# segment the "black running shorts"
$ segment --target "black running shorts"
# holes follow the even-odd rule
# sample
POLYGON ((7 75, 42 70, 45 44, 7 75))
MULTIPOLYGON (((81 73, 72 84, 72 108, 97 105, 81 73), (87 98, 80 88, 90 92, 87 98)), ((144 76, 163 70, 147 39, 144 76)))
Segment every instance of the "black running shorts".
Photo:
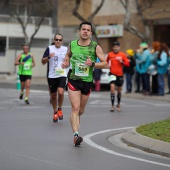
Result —
POLYGON ((30 75, 19 75, 21 83, 22 82, 24 82, 28 79, 30 79, 31 81, 32 76, 30 75))
MULTIPOLYGON (((124 81, 123 76, 116 76, 116 80, 110 82, 110 84, 114 84, 118 87, 121 87, 123 85, 124 81)), ((111 73, 111 75, 112 75, 112 74, 111 73)))
POLYGON ((90 95, 91 89, 92 91, 93 82, 85 82, 80 80, 76 80, 68 79, 68 83, 67 84, 69 89, 73 91, 82 91, 80 92, 84 95, 90 95))
POLYGON ((57 87, 58 89, 59 87, 64 89, 66 84, 66 77, 60 77, 58 78, 48 78, 48 84, 51 91, 51 93, 55 93, 57 91, 57 87))

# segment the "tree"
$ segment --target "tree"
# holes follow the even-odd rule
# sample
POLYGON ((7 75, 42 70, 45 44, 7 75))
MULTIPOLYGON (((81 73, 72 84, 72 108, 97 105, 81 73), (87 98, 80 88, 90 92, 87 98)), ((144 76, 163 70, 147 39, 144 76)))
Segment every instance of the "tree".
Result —
POLYGON ((25 43, 29 45, 31 48, 32 42, 35 36, 43 22, 45 18, 45 17, 50 16, 52 9, 52 1, 46 0, 9 0, 9 4, 11 8, 11 16, 15 18, 19 23, 20 24, 24 35, 25 41, 25 43), (34 21, 34 31, 29 38, 29 35, 28 37, 27 27, 31 19, 35 20, 34 21))
POLYGON ((145 41, 145 42, 149 43, 152 41, 151 38, 151 25, 150 18, 158 13, 165 12, 170 12, 170 10, 166 9, 162 9, 156 10, 148 16, 147 17, 144 15, 145 11, 151 8, 152 8, 153 3, 157 1, 153 0, 149 0, 145 1, 141 0, 135 0, 135 3, 138 17, 141 22, 137 22, 140 23, 141 23, 143 28, 144 28, 143 30, 141 29, 136 25, 136 26, 131 23, 133 22, 131 22, 133 18, 131 15, 130 2, 133 2, 129 0, 120 0, 120 2, 123 6, 125 10, 125 16, 123 26, 124 24, 124 30, 127 31, 132 34, 137 36, 141 41, 145 41))
MULTIPOLYGON (((82 15, 78 13, 78 10, 82 1, 80 0, 75 0, 75 5, 73 11, 73 15, 79 19, 79 20, 83 22, 86 21, 90 22, 92 25, 94 30, 95 30, 95 26, 93 25, 93 21, 92 21, 95 16, 99 11, 103 5, 105 0, 101 0, 100 4, 97 6, 93 13, 91 13, 87 19, 82 16, 82 15)), ((93 35, 96 41, 98 42, 97 36, 95 32, 96 31, 93 31, 93 35)))

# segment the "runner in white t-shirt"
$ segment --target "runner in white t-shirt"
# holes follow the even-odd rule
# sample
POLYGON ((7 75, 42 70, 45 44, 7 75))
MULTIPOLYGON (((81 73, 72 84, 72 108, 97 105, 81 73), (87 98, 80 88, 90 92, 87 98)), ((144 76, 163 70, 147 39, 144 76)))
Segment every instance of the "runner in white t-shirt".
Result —
POLYGON ((51 95, 51 102, 54 110, 53 121, 56 122, 59 120, 57 119, 61 120, 63 119, 62 106, 64 98, 64 90, 66 83, 68 69, 62 69, 62 67, 61 66, 67 52, 67 47, 63 46, 62 47, 63 36, 60 34, 56 34, 54 37, 54 45, 51 45, 47 47, 41 60, 41 61, 43 65, 47 63, 47 70, 48 84, 50 89, 51 95), (58 105, 58 109, 57 107, 58 105))

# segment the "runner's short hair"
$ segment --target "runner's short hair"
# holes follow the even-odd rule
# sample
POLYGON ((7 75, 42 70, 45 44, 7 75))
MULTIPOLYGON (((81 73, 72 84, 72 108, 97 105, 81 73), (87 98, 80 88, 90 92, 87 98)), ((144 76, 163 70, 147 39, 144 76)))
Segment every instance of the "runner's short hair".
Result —
POLYGON ((92 30, 92 24, 90 22, 84 21, 86 22, 82 22, 79 26, 79 30, 81 30, 82 25, 87 25, 91 26, 91 32, 92 30))
POLYGON ((113 46, 118 45, 116 46, 120 46, 120 43, 118 41, 114 41, 112 45, 113 46))
POLYGON ((54 36, 54 40, 57 34, 58 35, 62 36, 62 40, 63 39, 63 35, 59 33, 56 33, 54 36))

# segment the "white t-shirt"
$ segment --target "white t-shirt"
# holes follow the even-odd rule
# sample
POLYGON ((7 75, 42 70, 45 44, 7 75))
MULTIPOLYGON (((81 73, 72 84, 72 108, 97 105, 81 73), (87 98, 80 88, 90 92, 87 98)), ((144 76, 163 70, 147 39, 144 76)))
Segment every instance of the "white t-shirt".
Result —
POLYGON ((53 53, 55 54, 54 56, 49 59, 49 67, 48 78, 54 78, 63 77, 67 77, 68 69, 66 68, 67 69, 62 69, 62 66, 61 68, 64 59, 67 52, 67 47, 63 46, 59 47, 61 48, 56 48, 55 45, 52 45, 48 47, 49 49, 49 55, 53 53))

